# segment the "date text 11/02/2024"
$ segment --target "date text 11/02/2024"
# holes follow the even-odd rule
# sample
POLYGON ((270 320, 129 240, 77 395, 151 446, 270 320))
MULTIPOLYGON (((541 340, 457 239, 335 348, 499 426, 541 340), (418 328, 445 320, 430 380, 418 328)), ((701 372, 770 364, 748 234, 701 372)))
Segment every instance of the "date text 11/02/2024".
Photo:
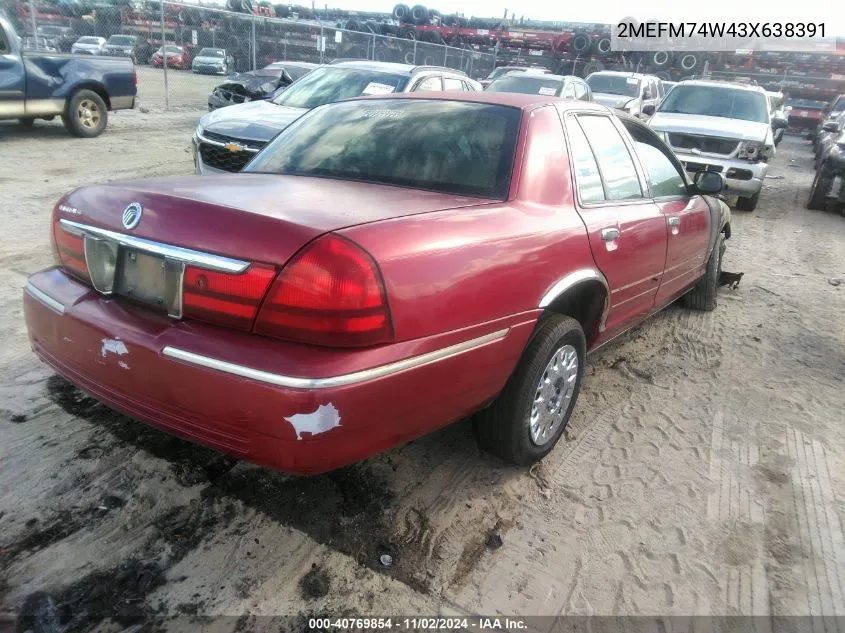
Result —
POLYGON ((528 628, 527 623, 520 618, 500 617, 475 617, 395 617, 373 618, 310 618, 308 622, 309 630, 318 631, 373 631, 395 629, 413 631, 427 630, 484 631, 493 631, 524 630, 528 628))

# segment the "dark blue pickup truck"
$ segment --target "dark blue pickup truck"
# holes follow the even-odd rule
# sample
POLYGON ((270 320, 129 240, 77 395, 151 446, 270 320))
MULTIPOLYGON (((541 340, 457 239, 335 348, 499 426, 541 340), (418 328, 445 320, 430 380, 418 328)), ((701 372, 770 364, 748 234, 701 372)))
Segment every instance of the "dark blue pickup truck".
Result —
POLYGON ((80 137, 96 137, 106 128, 109 110, 130 109, 135 106, 137 91, 137 77, 134 65, 130 58, 79 56, 48 52, 23 50, 21 40, 6 17, 0 11, 0 119, 17 119, 24 125, 32 125, 37 118, 51 120, 58 115, 70 133, 80 137))

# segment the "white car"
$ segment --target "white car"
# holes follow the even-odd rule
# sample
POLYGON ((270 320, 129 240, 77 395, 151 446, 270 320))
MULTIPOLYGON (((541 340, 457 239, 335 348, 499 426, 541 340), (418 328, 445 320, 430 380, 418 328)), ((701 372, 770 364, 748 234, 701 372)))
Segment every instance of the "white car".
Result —
POLYGON ((79 54, 102 55, 105 53, 106 39, 102 37, 90 36, 83 36, 72 45, 71 52, 74 54, 79 54))
POLYGON ((609 108, 621 110, 639 118, 648 118, 648 111, 657 107, 664 96, 663 82, 657 76, 629 72, 607 71, 600 71, 588 75, 585 80, 592 92, 594 101, 609 108))

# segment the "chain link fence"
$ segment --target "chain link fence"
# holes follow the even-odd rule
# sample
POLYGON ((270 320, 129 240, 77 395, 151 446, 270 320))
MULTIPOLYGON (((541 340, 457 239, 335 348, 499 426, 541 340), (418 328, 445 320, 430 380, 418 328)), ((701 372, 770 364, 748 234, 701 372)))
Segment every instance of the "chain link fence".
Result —
MULTIPOLYGON (((461 48, 409 39, 394 24, 349 20, 346 24, 361 30, 344 29, 342 23, 299 19, 296 13, 286 18, 274 17, 278 11, 262 1, 249 12, 232 11, 174 2, 114 0, 115 4, 61 0, 28 0, 21 2, 0 1, 0 5, 13 20, 27 47, 70 52, 81 38, 95 38, 89 42, 102 54, 132 57, 137 65, 139 82, 139 99, 142 106, 206 109, 209 92, 230 73, 255 70, 277 61, 328 63, 337 59, 360 59, 418 65, 438 65, 460 70, 477 79, 485 77, 495 66, 496 55, 466 44, 461 48), (204 52, 221 58, 223 63, 204 63, 203 49, 218 49, 204 52)), ((230 1, 229 5, 238 8, 239 3, 230 1)))

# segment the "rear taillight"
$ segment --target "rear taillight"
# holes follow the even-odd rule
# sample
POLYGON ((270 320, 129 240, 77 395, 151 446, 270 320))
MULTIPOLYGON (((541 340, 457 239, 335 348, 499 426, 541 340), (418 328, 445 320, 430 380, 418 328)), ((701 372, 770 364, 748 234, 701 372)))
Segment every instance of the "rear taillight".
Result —
POLYGON ((58 222, 53 222, 53 236, 54 256, 56 263, 72 274, 90 283, 90 278, 84 251, 84 241, 81 236, 72 234, 64 230, 58 222))
POLYGON ((254 331, 261 334, 317 345, 350 347, 374 345, 388 342, 393 338, 389 307, 380 273, 375 263, 368 253, 352 242, 337 236, 329 235, 316 240, 285 266, 272 286, 259 314, 254 331))
POLYGON ((276 274, 275 267, 252 263, 244 273, 232 274, 205 270, 188 266, 184 273, 182 315, 189 317, 224 326, 248 330, 252 327, 260 304, 276 274))

